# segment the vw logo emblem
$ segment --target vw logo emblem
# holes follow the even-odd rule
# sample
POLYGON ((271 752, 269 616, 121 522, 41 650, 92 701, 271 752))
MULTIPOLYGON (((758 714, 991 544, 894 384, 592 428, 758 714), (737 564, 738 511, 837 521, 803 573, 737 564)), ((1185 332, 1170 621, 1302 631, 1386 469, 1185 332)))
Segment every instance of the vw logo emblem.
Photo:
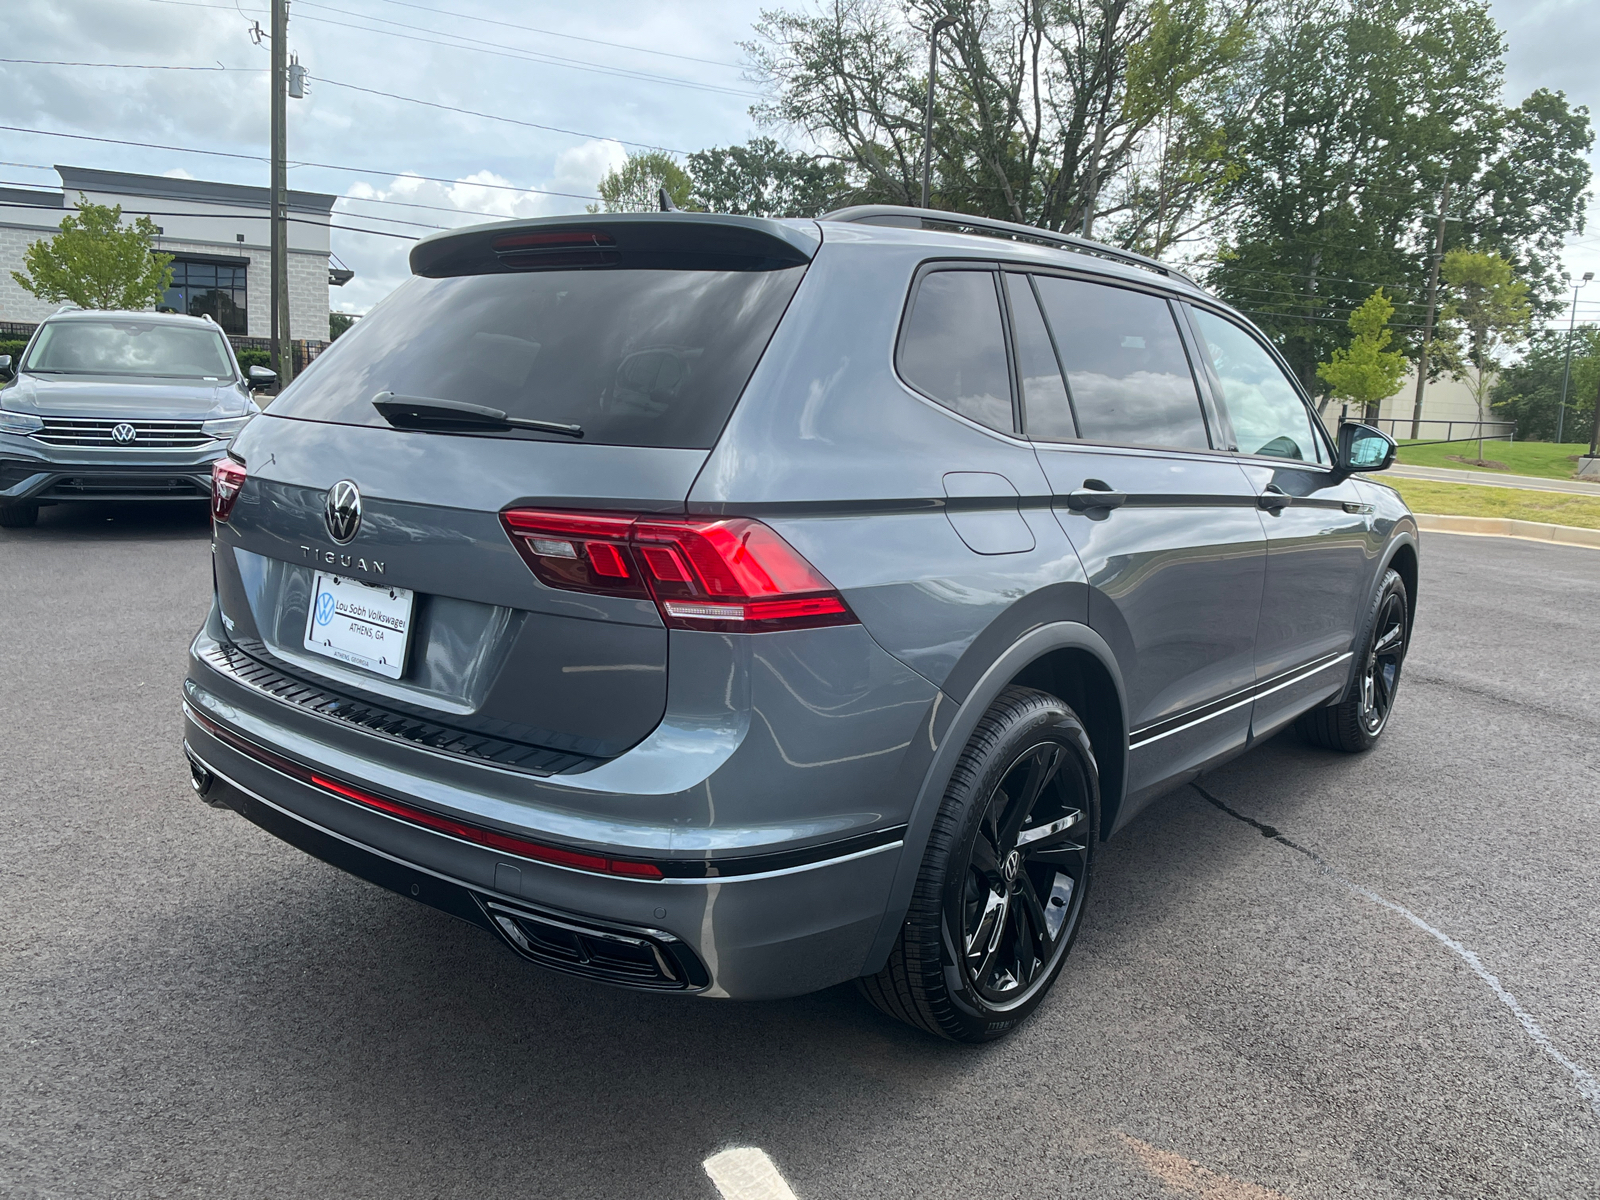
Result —
POLYGON ((361 524, 361 499, 357 486, 351 480, 341 480, 329 489, 325 503, 325 522, 331 538, 338 544, 347 544, 356 536, 361 524))
POLYGON ((316 611, 316 625, 328 625, 333 618, 336 608, 335 596, 328 592, 322 592, 317 596, 316 611))
POLYGON ((112 438, 118 445, 125 445, 133 443, 137 436, 137 431, 134 425, 127 422, 119 422, 112 428, 112 438))
POLYGON ((1012 850, 1002 862, 1002 874, 1008 884, 1015 882, 1020 872, 1022 860, 1019 850, 1012 850))

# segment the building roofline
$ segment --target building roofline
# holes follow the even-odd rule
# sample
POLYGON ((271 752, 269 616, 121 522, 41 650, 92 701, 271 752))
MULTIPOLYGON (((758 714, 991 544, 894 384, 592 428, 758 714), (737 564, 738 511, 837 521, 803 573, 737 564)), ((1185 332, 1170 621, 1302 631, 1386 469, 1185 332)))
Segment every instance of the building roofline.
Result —
MULTIPOLYGON (((269 188, 76 167, 57 164, 54 168, 61 177, 64 193, 104 192, 266 209, 270 208, 269 188)), ((338 197, 334 195, 300 191, 289 191, 289 210, 327 216, 338 197)))
POLYGON ((43 191, 26 188, 0 187, 0 205, 18 205, 32 207, 60 209, 64 207, 64 198, 62 193, 54 191, 43 191))

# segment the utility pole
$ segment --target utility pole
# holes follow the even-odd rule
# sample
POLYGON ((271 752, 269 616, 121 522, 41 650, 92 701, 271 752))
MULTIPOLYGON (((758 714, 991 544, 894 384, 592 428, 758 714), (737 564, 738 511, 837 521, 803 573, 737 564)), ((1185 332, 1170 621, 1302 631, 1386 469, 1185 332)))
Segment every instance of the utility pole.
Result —
POLYGON ((286 113, 288 62, 287 44, 288 0, 272 0, 271 27, 271 210, 271 328, 273 363, 280 389, 293 381, 293 358, 289 322, 287 188, 286 169, 286 113))
POLYGON ((1425 387, 1429 363, 1429 349, 1434 333, 1437 305, 1438 286, 1442 260, 1447 208, 1451 182, 1447 172, 1441 192, 1435 244, 1427 293, 1427 303, 1422 342, 1419 354, 1411 436, 1413 440, 1420 439, 1420 424, 1422 419, 1425 387))
POLYGON ((921 208, 926 209, 930 207, 931 166, 933 126, 938 53, 938 38, 940 33, 956 23, 955 18, 947 16, 937 20, 930 29, 928 91, 924 131, 923 164, 921 187, 921 208))
POLYGON ((1562 442, 1564 434, 1564 423, 1565 403, 1568 392, 1573 336, 1575 324, 1578 291, 1595 277, 1592 271, 1584 274, 1580 282, 1574 285, 1571 317, 1569 321, 1569 330, 1566 342, 1564 370, 1560 402, 1558 412, 1557 445, 1562 442))
POLYGON ((1591 434, 1591 440, 1589 450, 1589 457, 1593 459, 1600 455, 1600 384, 1597 384, 1597 388, 1594 423, 1591 434))

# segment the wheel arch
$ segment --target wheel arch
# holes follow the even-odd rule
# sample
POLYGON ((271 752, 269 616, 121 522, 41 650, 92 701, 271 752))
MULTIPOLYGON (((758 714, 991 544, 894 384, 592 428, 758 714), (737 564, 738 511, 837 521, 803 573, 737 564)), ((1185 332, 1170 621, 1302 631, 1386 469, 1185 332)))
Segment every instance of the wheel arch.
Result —
MULTIPOLYGON (((1407 596, 1407 626, 1406 635, 1409 640, 1414 626, 1419 577, 1419 566, 1418 547, 1415 537, 1408 531, 1396 536, 1391 546, 1384 569, 1392 568, 1397 571, 1405 585, 1407 596)), ((1379 572, 1380 580, 1384 572, 1379 572)))
POLYGON ((1000 692, 1013 684, 1035 687, 1059 697, 1078 713, 1090 735, 1101 786, 1101 831, 1111 828, 1124 795, 1127 755, 1125 688, 1111 647, 1088 626, 1071 620, 1035 626, 1016 639, 979 674, 963 673, 964 695, 953 695, 949 683, 937 698, 927 728, 931 753, 911 810, 883 921, 863 964, 862 974, 874 974, 883 967, 905 920, 933 824, 952 770, 978 723, 1000 692))

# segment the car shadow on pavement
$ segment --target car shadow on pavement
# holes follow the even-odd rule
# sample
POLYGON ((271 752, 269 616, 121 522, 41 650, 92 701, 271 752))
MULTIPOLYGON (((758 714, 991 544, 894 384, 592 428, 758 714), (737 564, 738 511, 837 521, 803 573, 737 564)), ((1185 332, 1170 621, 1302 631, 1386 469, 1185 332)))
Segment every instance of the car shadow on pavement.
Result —
POLYGON ((11 543, 135 538, 161 540, 181 540, 210 535, 210 517, 208 505, 202 501, 182 500, 155 503, 79 502, 48 505, 40 508, 37 525, 25 528, 0 530, 0 544, 11 543))

